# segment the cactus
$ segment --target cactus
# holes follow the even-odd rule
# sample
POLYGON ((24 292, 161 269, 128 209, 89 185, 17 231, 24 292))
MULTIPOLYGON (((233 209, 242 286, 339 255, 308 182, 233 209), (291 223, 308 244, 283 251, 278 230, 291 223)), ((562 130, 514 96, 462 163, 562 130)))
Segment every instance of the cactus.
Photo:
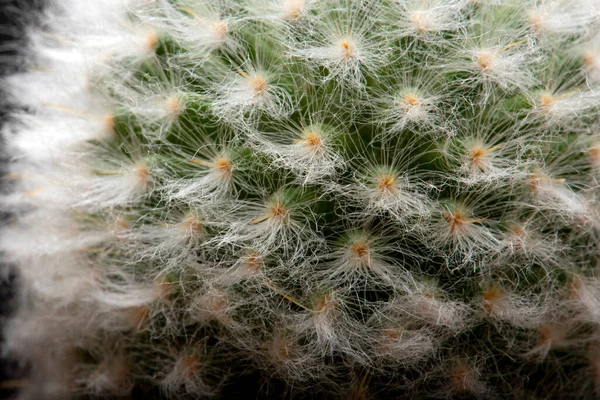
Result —
POLYGON ((600 4, 592 0, 480 0, 52 0, 28 34, 27 69, 3 79, 16 110, 2 132, 11 160, 0 202, 13 218, 1 229, 0 249, 20 279, 19 307, 5 328, 4 350, 31 367, 19 396, 24 399, 113 398, 135 394, 168 398, 448 398, 600 398, 600 280, 596 277, 600 229, 600 123, 600 4))

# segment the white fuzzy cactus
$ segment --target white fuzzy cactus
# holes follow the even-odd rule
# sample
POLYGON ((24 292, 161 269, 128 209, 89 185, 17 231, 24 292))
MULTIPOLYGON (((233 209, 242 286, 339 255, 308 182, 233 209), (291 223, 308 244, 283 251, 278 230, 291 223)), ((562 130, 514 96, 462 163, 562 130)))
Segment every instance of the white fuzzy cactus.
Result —
POLYGON ((0 204, 13 217, 0 231, 0 251, 20 279, 19 307, 4 328, 4 351, 30 367, 19 396, 24 399, 111 398, 126 396, 181 398, 483 398, 600 398, 600 279, 597 274, 600 245, 600 4, 595 0, 89 0, 51 0, 28 34, 27 69, 2 80, 16 109, 2 131, 10 164, 0 204))

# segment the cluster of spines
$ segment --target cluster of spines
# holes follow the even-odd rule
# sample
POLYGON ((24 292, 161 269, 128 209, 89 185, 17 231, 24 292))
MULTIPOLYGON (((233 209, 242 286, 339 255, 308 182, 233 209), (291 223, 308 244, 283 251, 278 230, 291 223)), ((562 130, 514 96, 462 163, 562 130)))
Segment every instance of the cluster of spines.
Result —
POLYGON ((568 7, 562 2, 472 2, 461 0, 394 1, 356 0, 253 0, 225 1, 110 0, 90 5, 72 0, 58 0, 48 8, 45 29, 30 32, 31 69, 6 80, 15 103, 25 107, 4 130, 10 152, 16 155, 9 177, 15 189, 1 200, 15 215, 14 224, 4 229, 0 245, 8 260, 17 266, 24 284, 22 308, 7 329, 7 349, 34 363, 31 379, 45 382, 24 389, 24 396, 63 396, 65 392, 123 396, 135 386, 159 386, 172 397, 218 395, 229 383, 230 369, 258 368, 267 380, 281 380, 296 390, 318 385, 322 391, 375 397, 379 382, 388 382, 387 390, 425 396, 519 397, 531 392, 595 396, 600 393, 598 339, 600 284, 595 276, 599 218, 596 181, 600 163, 598 8, 597 2, 580 0, 568 7), (530 383, 541 368, 551 376, 570 377, 545 388, 530 383), (514 359, 522 360, 528 368, 514 370, 514 359), (50 363, 60 354, 60 369, 50 363))

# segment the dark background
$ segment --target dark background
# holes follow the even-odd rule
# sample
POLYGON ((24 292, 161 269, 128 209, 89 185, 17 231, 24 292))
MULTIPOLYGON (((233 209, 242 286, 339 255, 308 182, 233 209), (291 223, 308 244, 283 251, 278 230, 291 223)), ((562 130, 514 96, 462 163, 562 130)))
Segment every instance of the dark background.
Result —
MULTIPOLYGON (((0 0, 0 130, 8 120, 11 111, 10 101, 4 89, 2 78, 8 74, 16 72, 24 67, 23 52, 25 41, 25 27, 35 20, 36 13, 41 7, 41 0, 0 0)), ((0 253, 0 343, 3 342, 2 331, 6 320, 14 308, 14 302, 17 295, 17 289, 18 285, 16 276, 8 272, 10 267, 2 262, 2 256, 0 253)), ((13 398, 25 372, 25 367, 4 355, 0 347, 0 399, 9 399, 13 398)), ((4 150, 3 140, 0 135, 0 191, 8 190, 8 184, 4 178, 8 157, 4 150)), ((5 224, 10 217, 0 205, 0 227, 5 224)))

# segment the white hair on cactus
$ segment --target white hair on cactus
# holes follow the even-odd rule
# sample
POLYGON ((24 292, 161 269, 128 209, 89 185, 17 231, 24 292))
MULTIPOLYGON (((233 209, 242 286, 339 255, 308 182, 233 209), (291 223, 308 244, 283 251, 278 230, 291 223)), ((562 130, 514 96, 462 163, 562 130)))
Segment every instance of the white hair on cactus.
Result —
POLYGON ((190 347, 177 352, 173 349, 167 353, 170 357, 165 359, 164 370, 159 378, 162 389, 171 396, 181 393, 187 393, 199 396, 205 397, 214 395, 215 388, 208 383, 206 377, 210 370, 210 356, 200 348, 194 348, 190 347))
POLYGON ((498 116, 489 115, 479 112, 476 115, 462 118, 456 122, 456 132, 455 137, 443 143, 442 153, 446 156, 451 168, 456 168, 457 174, 456 181, 471 185, 477 184, 494 186, 503 184, 507 181, 522 178, 523 174, 522 169, 526 162, 525 155, 530 149, 529 141, 530 131, 519 126, 504 125, 504 120, 498 121, 498 116))
POLYGON ((593 209, 585 198, 573 190, 567 183, 565 178, 558 178, 553 175, 550 168, 543 169, 533 169, 531 173, 523 181, 526 187, 525 195, 530 197, 531 207, 554 212, 558 215, 571 220, 575 219, 583 223, 594 219, 593 209))
POLYGON ((548 305, 542 304, 536 299, 527 297, 514 292, 508 291, 496 284, 492 283, 487 285, 482 295, 480 305, 488 318, 498 320, 516 327, 531 329, 538 327, 543 321, 543 316, 549 309, 548 305))
POLYGON ((346 317, 347 309, 346 299, 343 293, 332 291, 315 293, 311 295, 310 308, 296 318, 295 327, 299 333, 305 335, 306 339, 314 349, 313 351, 320 357, 327 357, 332 355, 336 352, 353 352, 347 333, 352 327, 351 321, 346 317))
POLYGON ((222 236, 214 239, 214 243, 225 244, 230 243, 240 245, 249 246, 261 252, 267 252, 271 250, 279 249, 284 252, 285 256, 294 259, 305 256, 307 252, 317 250, 309 247, 318 245, 322 240, 317 233, 307 227, 313 220, 313 216, 302 196, 298 197, 298 192, 292 189, 284 188, 272 194, 264 202, 245 202, 240 209, 234 211, 237 218, 232 222, 231 229, 222 236))
POLYGON ((476 262, 478 257, 484 255, 493 255, 500 250, 500 232, 488 215, 481 216, 476 214, 475 206, 482 211, 486 209, 485 204, 478 204, 483 198, 484 194, 478 195, 476 191, 469 196, 460 201, 445 201, 439 204, 437 212, 433 214, 432 222, 427 233, 429 245, 435 248, 445 248, 444 257, 449 260, 457 256, 459 265, 463 265, 476 262))
POLYGON ((162 261, 164 269, 175 268, 189 257, 200 257, 200 248, 206 237, 206 227, 214 225, 208 217, 209 213, 199 209, 193 209, 186 212, 173 212, 163 220, 156 221, 156 216, 151 214, 138 220, 139 226, 131 228, 126 234, 122 235, 122 239, 131 241, 131 250, 136 260, 154 259, 162 261))
POLYGON ((572 300, 575 309, 581 313, 576 318, 582 321, 589 321, 596 324, 600 323, 600 288, 593 278, 581 276, 575 276, 571 281, 569 285, 569 299, 572 300))
POLYGON ((123 62, 135 65, 154 56, 159 40, 160 33, 153 26, 128 18, 127 11, 136 9, 128 6, 123 2, 115 7, 108 6, 104 4, 87 5, 83 6, 75 1, 63 1, 59 4, 64 8, 64 12, 59 12, 51 19, 52 23, 49 28, 50 33, 62 42, 82 51, 86 59, 94 64, 98 63, 106 63, 110 64, 123 62))
POLYGON ((143 84, 132 79, 128 79, 105 85, 112 95, 112 101, 120 105, 118 112, 124 116, 135 116, 136 122, 144 128, 144 135, 150 139, 162 139, 175 128, 180 126, 179 119, 185 112, 189 104, 198 100, 201 96, 181 90, 183 79, 177 75, 165 76, 164 71, 159 71, 152 77, 148 77, 143 84))
POLYGON ((155 303, 163 301, 168 301, 169 297, 173 292, 173 284, 167 280, 164 276, 157 278, 149 283, 137 283, 134 274, 130 274, 121 272, 115 272, 112 277, 120 279, 113 282, 105 282, 104 286, 99 290, 90 292, 89 296, 92 301, 101 306, 111 308, 114 310, 127 310, 138 309, 149 306, 155 303))
POLYGON ((41 166, 27 165, 24 170, 15 172, 21 177, 19 181, 23 191, 20 197, 20 201, 32 204, 39 204, 43 202, 53 207, 74 207, 83 211, 104 209, 131 204, 140 200, 152 186, 151 166, 149 161, 138 155, 127 156, 123 154, 113 154, 99 165, 92 155, 96 152, 80 151, 67 160, 58 163, 53 163, 53 168, 45 168, 41 166))
POLYGON ((544 265, 559 265, 561 252, 566 250, 565 244, 560 242, 556 237, 549 238, 544 236, 541 228, 543 227, 536 218, 530 217, 520 222, 511 221, 506 224, 508 231, 502 243, 506 252, 502 251, 498 256, 498 261, 503 264, 509 259, 516 256, 517 258, 522 257, 529 260, 538 260, 544 265))
POLYGON ((58 256, 62 254, 84 252, 99 248, 112 241, 115 237, 110 226, 105 225, 103 219, 95 220, 90 218, 94 223, 90 224, 89 217, 81 215, 77 210, 67 211, 58 209, 45 211, 35 210, 24 215, 14 227, 12 236, 1 236, 1 241, 7 260, 27 259, 32 260, 41 260, 47 256, 58 256), (29 245, 27 251, 22 245, 23 241, 28 241, 29 245), (47 227, 42 230, 38 228, 43 225, 47 227))
POLYGON ((264 343, 261 352, 262 357, 276 370, 279 376, 285 377, 291 377, 300 381, 306 380, 323 373, 323 371, 319 372, 314 370, 314 358, 299 345, 297 335, 289 334, 284 334, 280 332, 275 332, 268 342, 264 343))
POLYGON ((105 95, 93 89, 94 78, 100 76, 111 70, 100 60, 92 60, 79 48, 70 42, 65 43, 60 39, 48 34, 32 33, 31 37, 32 45, 31 52, 36 55, 31 66, 23 72, 3 78, 5 82, 7 92, 15 103, 42 109, 50 105, 59 105, 65 108, 93 114, 97 112, 96 108, 106 99, 105 95))
POLYGON ((214 110, 221 118, 236 122, 248 115, 251 118, 258 115, 258 113, 263 112, 272 117, 281 117, 288 113, 290 106, 290 101, 289 94, 281 87, 277 86, 276 82, 272 76, 266 71, 253 69, 249 72, 240 69, 235 73, 230 73, 226 83, 216 89, 217 95, 212 105, 214 110))
POLYGON ((373 347, 374 355, 379 365, 404 366, 409 366, 427 359, 435 350, 437 346, 435 334, 429 328, 408 328, 401 326, 394 326, 393 322, 389 322, 387 326, 376 330, 376 335, 373 339, 374 343, 373 347))
POLYGON ((178 1, 176 6, 165 1, 158 16, 151 16, 147 18, 155 25, 163 27, 177 43, 186 48, 190 52, 177 56, 183 60, 200 63, 217 50, 233 51, 237 44, 231 33, 240 21, 239 17, 232 13, 228 9, 218 2, 198 1, 178 1))
POLYGON ((534 80, 525 63, 532 62, 531 56, 534 50, 532 44, 516 35, 512 38, 505 33, 486 32, 485 36, 478 36, 476 40, 468 44, 466 48, 458 50, 456 68, 450 63, 449 68, 454 68, 458 71, 464 71, 470 73, 471 77, 466 82, 480 82, 493 88, 490 84, 494 84, 505 90, 524 89, 530 87, 534 80))
POLYGON ((74 110, 67 110, 61 112, 61 108, 56 112, 49 112, 47 117, 43 119, 39 116, 34 119, 24 116, 22 122, 27 129, 13 141, 15 151, 24 156, 43 162, 59 162, 65 159, 71 157, 84 147, 86 143, 93 140, 100 141, 109 141, 114 138, 114 117, 108 109, 100 111, 97 116, 74 110))
POLYGON ((422 40, 435 42, 436 39, 430 38, 430 35, 435 35, 450 31, 458 31, 462 29, 467 25, 461 12, 468 6, 469 2, 464 0, 428 0, 424 1, 416 0, 402 1, 394 0, 391 6, 380 4, 380 12, 382 21, 391 25, 391 31, 392 35, 401 37, 412 36, 422 40))
POLYGON ((556 90, 549 89, 541 92, 535 100, 535 112, 550 124, 567 124, 574 119, 594 111, 598 107, 600 94, 594 90, 577 91, 556 89, 556 90))
POLYGON ((473 360, 463 357, 459 358, 456 358, 450 361, 446 373, 448 381, 447 387, 451 393, 458 395, 470 395, 478 397, 484 397, 489 390, 486 384, 482 379, 482 374, 477 359, 473 360))
POLYGON ((566 321, 561 323, 544 321, 532 333, 529 341, 526 345, 525 350, 521 355, 524 359, 530 359, 540 362, 550 356, 552 350, 562 350, 577 346, 591 339, 581 335, 577 335, 582 328, 577 326, 571 321, 566 321))
POLYGON ((437 75, 418 70, 412 70, 399 73, 392 77, 394 90, 390 93, 379 89, 373 90, 373 98, 369 98, 365 105, 373 108, 373 119, 375 124, 381 125, 382 129, 380 136, 384 138, 390 138, 406 129, 438 135, 442 132, 451 137, 451 133, 441 117, 440 112, 443 106, 451 107, 443 89, 443 80, 437 75))
POLYGON ((375 287, 379 284, 390 285, 399 288, 406 288, 410 283, 410 277, 403 267, 386 254, 395 250, 394 246, 386 241, 387 232, 370 232, 364 229, 356 229, 345 232, 333 246, 331 253, 324 256, 317 267, 320 280, 327 282, 332 286, 343 283, 350 286, 375 287))
POLYGON ((312 18, 313 16, 309 15, 317 0, 249 0, 249 4, 248 9, 253 18, 278 25, 285 25, 301 23, 307 18, 312 18))
POLYGON ((186 140, 189 145, 183 146, 166 145, 166 151, 178 162, 177 169, 179 174, 175 177, 168 173, 163 180, 161 186, 157 189, 164 193, 167 199, 172 202, 180 201, 193 206, 203 206, 225 200, 236 194, 237 189, 244 186, 244 182, 240 179, 239 174, 243 169, 239 155, 235 148, 230 145, 227 139, 228 135, 226 132, 220 132, 220 138, 216 142, 206 138, 199 140, 194 133, 182 134, 180 140, 186 140))
POLYGON ((584 35, 590 29, 596 18, 598 10, 597 5, 594 1, 586 0, 577 0, 572 3, 567 4, 558 0, 553 0, 540 3, 534 1, 526 5, 530 7, 525 14, 530 27, 538 34, 556 34, 577 36, 584 35))
MULTIPOLYGON (((193 73, 201 82, 206 81, 211 110, 217 117, 238 129, 246 129, 253 126, 262 115, 272 119, 279 119, 289 115, 294 105, 290 92, 289 83, 284 77, 289 67, 276 62, 274 56, 275 49, 267 47, 268 42, 261 41, 259 36, 251 44, 253 51, 246 49, 234 53, 228 56, 227 64, 215 61, 201 68, 195 67, 193 73), (211 71, 208 77, 204 74, 204 70, 211 71)), ((280 52, 285 48, 281 47, 280 52)))
POLYGON ((305 32, 305 40, 301 42, 297 41, 293 38, 289 40, 289 54, 302 60, 313 67, 325 67, 327 71, 323 78, 325 82, 333 80, 350 89, 363 89, 365 85, 364 73, 373 69, 385 61, 385 54, 374 39, 373 25, 369 18, 364 18, 362 7, 358 4, 356 12, 344 7, 344 3, 352 3, 352 1, 339 0, 340 5, 335 4, 331 5, 325 10, 318 9, 314 12, 322 11, 323 15, 315 21, 314 25, 305 32))
POLYGON ((109 393, 116 396, 121 396, 130 392, 132 388, 133 384, 131 373, 132 372, 129 363, 131 362, 123 352, 118 350, 112 352, 101 356, 104 358, 98 363, 93 363, 81 365, 78 369, 77 374, 77 385, 83 388, 84 392, 96 394, 109 393))
POLYGON ((150 168, 147 162, 143 160, 124 160, 117 165, 107 165, 108 168, 90 170, 91 176, 84 180, 79 189, 81 189, 80 200, 75 202, 72 206, 88 209, 94 209, 126 205, 139 200, 147 191, 150 187, 151 183, 151 175, 150 168))
POLYGON ((414 218, 427 217, 431 211, 431 202, 427 193, 431 188, 425 183, 418 180, 410 169, 410 164, 414 161, 411 157, 419 157, 420 153, 416 155, 410 152, 414 143, 408 142, 400 142, 392 146, 384 142, 380 149, 373 149, 375 153, 365 153, 371 156, 365 159, 357 158, 353 163, 357 171, 351 184, 341 186, 333 188, 342 196, 346 198, 348 203, 359 208, 349 216, 359 221, 378 216, 389 216, 404 226, 414 218), (380 155, 382 162, 377 159, 380 155))
POLYGON ((471 323, 471 317, 472 311, 468 305, 462 302, 448 299, 446 293, 433 281, 421 281, 414 284, 410 291, 405 292, 406 294, 398 296, 391 301, 387 307, 387 315, 399 317, 404 317, 406 321, 430 327, 440 327, 448 330, 451 332, 458 332, 471 323))
POLYGON ((212 323, 217 323, 221 326, 238 334, 243 334, 243 330, 247 328, 233 317, 237 309, 244 306, 244 300, 237 294, 230 290, 216 286, 208 286, 194 296, 191 301, 188 313, 191 321, 194 321, 206 326, 212 323))
POLYGON ((238 258, 232 261, 230 266, 226 271, 222 272, 222 276, 217 280, 225 285, 231 285, 253 279, 262 281, 265 277, 265 269, 266 263, 270 261, 267 253, 262 253, 254 249, 249 248, 238 258))
POLYGON ((600 80, 600 37, 597 33, 592 39, 585 43, 582 47, 582 56, 584 64, 584 68, 590 80, 593 84, 597 84, 600 80))
POLYGON ((250 139, 255 142, 258 149, 271 157, 275 166, 291 169, 298 176, 298 180, 302 185, 319 183, 324 178, 331 177, 344 166, 344 160, 336 150, 336 139, 334 129, 322 124, 314 123, 309 125, 300 127, 293 126, 284 128, 277 132, 260 132, 252 135, 250 139))

